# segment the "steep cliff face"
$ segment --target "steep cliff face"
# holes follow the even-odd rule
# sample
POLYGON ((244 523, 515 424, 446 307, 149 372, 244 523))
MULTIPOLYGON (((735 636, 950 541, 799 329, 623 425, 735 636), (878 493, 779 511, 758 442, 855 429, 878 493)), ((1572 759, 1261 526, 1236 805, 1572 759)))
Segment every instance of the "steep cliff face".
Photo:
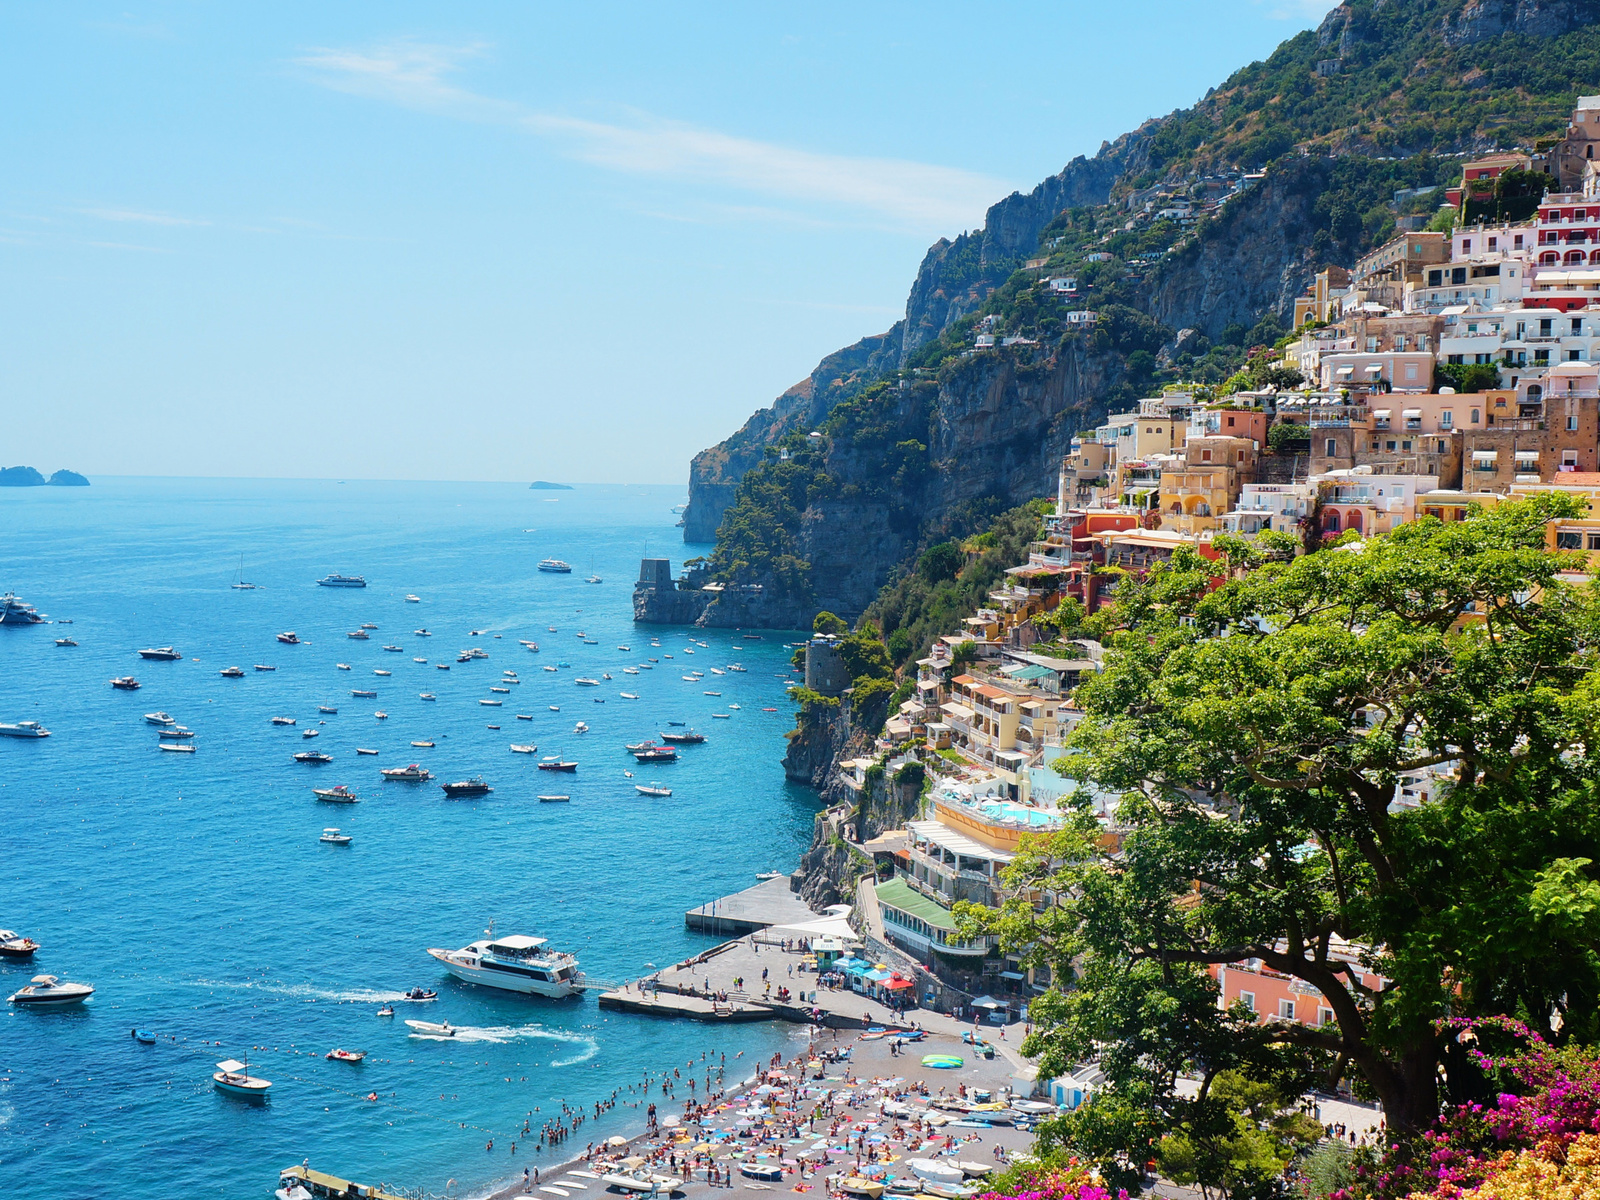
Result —
MULTIPOLYGON (((1458 12, 1444 21, 1444 38, 1450 45, 1468 45, 1512 33, 1535 37, 1553 37, 1572 32, 1600 20, 1600 3, 1595 0, 1470 0, 1458 12)), ((1327 20, 1332 23, 1336 15, 1348 23, 1351 6, 1341 5, 1327 20)))

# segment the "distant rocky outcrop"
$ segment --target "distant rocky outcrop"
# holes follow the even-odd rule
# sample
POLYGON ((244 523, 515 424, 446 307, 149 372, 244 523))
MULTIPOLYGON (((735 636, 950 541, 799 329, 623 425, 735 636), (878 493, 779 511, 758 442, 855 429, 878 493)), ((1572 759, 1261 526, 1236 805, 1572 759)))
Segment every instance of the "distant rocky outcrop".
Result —
POLYGON ((81 474, 65 469, 59 470, 47 478, 36 469, 29 466, 0 467, 0 487, 69 486, 89 486, 89 480, 81 474))
POLYGON ((539 480, 530 484, 530 489, 535 490, 573 490, 572 486, 554 482, 539 480))

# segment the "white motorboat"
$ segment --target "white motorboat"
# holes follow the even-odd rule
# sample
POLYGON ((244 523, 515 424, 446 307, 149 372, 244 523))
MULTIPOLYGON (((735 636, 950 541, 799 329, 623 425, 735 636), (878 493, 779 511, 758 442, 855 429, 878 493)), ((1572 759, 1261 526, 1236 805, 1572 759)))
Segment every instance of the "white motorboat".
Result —
POLYGON ((537 746, 530 744, 511 744, 510 748, 512 752, 531 755, 537 751, 537 746))
POLYGON ((636 700, 640 698, 637 694, 629 692, 621 692, 619 694, 620 698, 631 700, 636 700))
POLYGON ((418 596, 413 594, 407 594, 404 598, 405 602, 412 603, 420 603, 422 599, 418 596))
POLYGON ((516 992, 556 998, 574 995, 582 991, 584 978, 575 955, 549 950, 547 939, 522 935, 494 936, 491 926, 488 936, 460 950, 428 949, 428 953, 443 964, 448 972, 464 982, 516 992))
POLYGON ((337 669, 347 671, 352 669, 350 665, 346 663, 336 663, 337 669))
POLYGON ((670 1176, 639 1171, 619 1170, 602 1176, 601 1181, 612 1187, 631 1192, 655 1194, 662 1193, 670 1193, 682 1185, 681 1180, 670 1176))
POLYGON ((392 676, 392 672, 385 669, 375 669, 373 673, 377 676, 387 677, 392 676))
POLYGON ((383 769, 380 774, 387 780, 414 782, 426 781, 432 777, 430 771, 417 764, 411 764, 406 767, 383 769))
POLYGON ((231 1059, 216 1063, 218 1069, 213 1075, 214 1084, 218 1090, 231 1094, 251 1098, 264 1098, 272 1085, 270 1081, 250 1076, 248 1072, 248 1064, 231 1059))
POLYGON ((80 1003, 93 994, 94 988, 89 984, 64 982, 54 975, 34 976, 30 983, 9 997, 10 1002, 21 1007, 58 1007, 80 1003))
POLYGON ((643 795, 655 797, 669 797, 673 794, 671 789, 658 784, 644 785, 635 785, 638 793, 643 795))
POLYGON ((906 1161, 906 1166, 921 1179, 934 1183, 950 1185, 958 1185, 964 1180, 964 1174, 960 1167, 930 1159, 913 1158, 906 1161))
POLYGON ((319 730, 312 728, 303 729, 301 735, 303 739, 313 738, 319 736, 319 730))
POLYGON ((589 731, 589 727, 583 720, 576 723, 574 729, 574 733, 581 734, 589 731))
POLYGON ((144 714, 145 721, 149 724, 157 726, 165 726, 175 724, 175 719, 163 710, 144 714))
POLYGON ((365 629, 356 629, 358 630, 348 632, 346 637, 355 640, 370 640, 370 636, 365 629))
POLYGON ((270 719, 272 724, 282 726, 293 726, 297 723, 295 718, 282 716, 277 716, 270 719))
POLYGON ((453 1037, 457 1031, 447 1022, 437 1023, 407 1019, 404 1024, 418 1032, 435 1036, 453 1037))
POLYGON ((332 788, 322 789, 311 789, 318 800, 333 803, 351 804, 358 803, 360 798, 345 785, 338 785, 332 788))
POLYGON ((574 681, 577 686, 599 686, 600 682, 599 680, 583 677, 579 677, 574 681))
POLYGON ((22 721, 14 723, 0 723, 0 737, 31 739, 42 738, 50 736, 50 731, 46 729, 38 721, 22 721))
POLYGON ((190 742, 171 742, 163 741, 158 744, 158 749, 162 751, 181 753, 196 753, 196 746, 190 742))
POLYGON ((419 699, 425 701, 435 701, 438 699, 434 693, 424 692, 419 694, 419 699))
POLYGON ((349 845, 352 840, 352 836, 342 834, 337 827, 325 828, 319 840, 320 842, 335 845, 349 845))

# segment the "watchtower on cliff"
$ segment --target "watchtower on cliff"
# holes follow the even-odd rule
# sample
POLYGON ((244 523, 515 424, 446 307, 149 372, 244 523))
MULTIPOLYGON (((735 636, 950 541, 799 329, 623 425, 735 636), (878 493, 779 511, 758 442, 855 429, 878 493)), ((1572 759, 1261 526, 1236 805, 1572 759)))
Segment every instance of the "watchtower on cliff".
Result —
POLYGON ((639 578, 636 588, 653 588, 665 591, 671 590, 674 585, 669 558, 642 558, 639 578))
POLYGON ((828 697, 838 696, 852 685, 851 677, 839 651, 838 638, 820 635, 812 638, 806 645, 805 672, 805 687, 828 697))

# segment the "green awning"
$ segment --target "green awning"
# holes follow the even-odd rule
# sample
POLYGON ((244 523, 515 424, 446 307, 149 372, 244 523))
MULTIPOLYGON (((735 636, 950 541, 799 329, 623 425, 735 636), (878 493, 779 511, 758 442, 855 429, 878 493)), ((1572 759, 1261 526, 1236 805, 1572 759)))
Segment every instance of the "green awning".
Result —
POLYGON ((919 919, 931 927, 954 933, 957 927, 951 911, 911 888, 903 879, 897 878, 889 882, 876 885, 876 894, 880 903, 898 910, 919 919))

